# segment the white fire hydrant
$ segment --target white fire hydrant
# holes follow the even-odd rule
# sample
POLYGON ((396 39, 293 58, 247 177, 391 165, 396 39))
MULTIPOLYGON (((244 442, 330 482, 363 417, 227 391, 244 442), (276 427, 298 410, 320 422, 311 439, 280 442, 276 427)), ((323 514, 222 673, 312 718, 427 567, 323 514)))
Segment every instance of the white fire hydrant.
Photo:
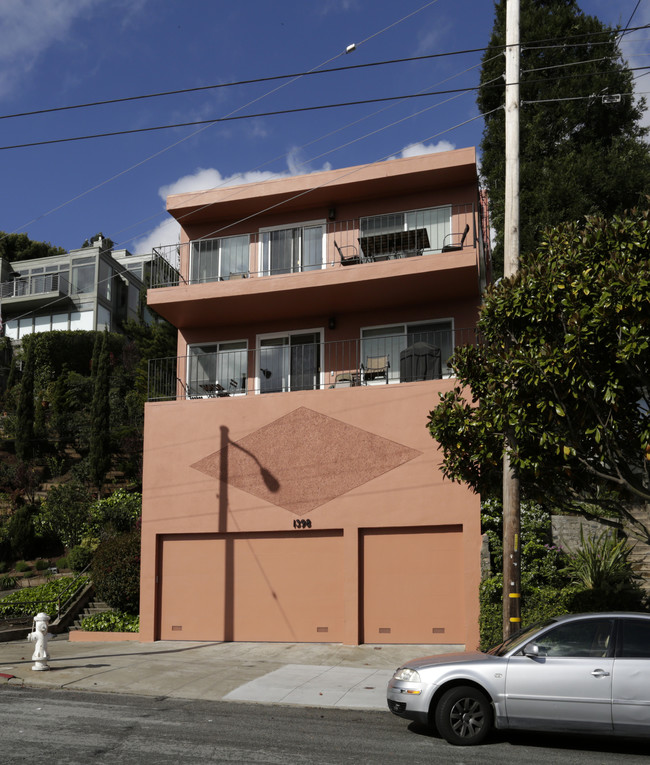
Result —
POLYGON ((36 643, 32 659, 35 663, 31 670, 38 671, 50 670, 47 662, 50 657, 47 648, 48 641, 54 635, 48 632, 48 626, 50 618, 47 614, 41 612, 35 616, 33 631, 29 634, 27 639, 36 643))

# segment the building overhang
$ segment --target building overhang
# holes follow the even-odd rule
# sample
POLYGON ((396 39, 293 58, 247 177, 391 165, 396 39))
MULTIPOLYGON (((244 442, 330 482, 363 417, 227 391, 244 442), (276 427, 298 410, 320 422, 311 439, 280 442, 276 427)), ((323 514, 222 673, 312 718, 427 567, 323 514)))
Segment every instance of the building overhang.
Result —
POLYGON ((465 185, 477 185, 476 155, 473 147, 309 174, 212 189, 168 196, 167 209, 184 227, 198 223, 239 220, 273 211, 280 206, 283 213, 351 202, 361 199, 369 200, 389 196, 397 197, 418 192, 465 185))
POLYGON ((299 273, 151 289, 147 293, 148 306, 179 329, 224 325, 252 324, 270 320, 366 311, 423 303, 461 299, 479 296, 477 257, 476 249, 466 248, 463 252, 433 255, 299 273))

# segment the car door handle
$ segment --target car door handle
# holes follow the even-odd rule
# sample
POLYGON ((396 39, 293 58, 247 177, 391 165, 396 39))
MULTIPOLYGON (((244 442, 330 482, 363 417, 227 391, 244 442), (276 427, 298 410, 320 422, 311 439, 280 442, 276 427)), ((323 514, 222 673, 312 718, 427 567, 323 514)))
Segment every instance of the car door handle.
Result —
POLYGON ((591 675, 597 678, 607 677, 611 674, 610 673, 602 669, 596 669, 591 673, 591 675))

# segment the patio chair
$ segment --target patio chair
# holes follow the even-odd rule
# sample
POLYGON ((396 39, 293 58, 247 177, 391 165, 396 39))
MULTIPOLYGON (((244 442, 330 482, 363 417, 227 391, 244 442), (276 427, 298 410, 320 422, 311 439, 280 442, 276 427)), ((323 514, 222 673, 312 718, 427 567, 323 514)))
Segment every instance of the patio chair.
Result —
POLYGON ((442 252, 449 252, 462 250, 470 228, 469 224, 466 224, 462 235, 452 233, 445 236, 443 243, 442 252))
POLYGON ((382 356, 368 356, 366 359, 366 364, 362 367, 364 375, 364 380, 366 381, 383 377, 388 384, 388 369, 390 368, 389 355, 384 355, 382 356))
POLYGON ((354 245, 349 245, 339 246, 334 239, 334 245, 339 254, 340 258, 341 265, 347 265, 358 264, 362 262, 361 258, 359 254, 354 245), (353 255, 344 256, 342 250, 349 248, 353 249, 354 253, 353 255))

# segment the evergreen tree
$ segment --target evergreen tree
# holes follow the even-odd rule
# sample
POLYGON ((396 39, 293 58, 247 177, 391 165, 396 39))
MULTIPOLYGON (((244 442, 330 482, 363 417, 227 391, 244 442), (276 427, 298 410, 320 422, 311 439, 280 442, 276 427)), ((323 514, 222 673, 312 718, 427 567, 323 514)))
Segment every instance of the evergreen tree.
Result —
POLYGON ((93 356, 93 397, 91 405, 91 424, 89 462, 90 476, 96 486, 101 487, 111 462, 110 437, 110 407, 109 402, 110 376, 108 342, 108 333, 104 332, 102 336, 97 336, 93 356))
POLYGON ((17 420, 15 442, 15 451, 18 458, 22 461, 27 461, 32 457, 34 429, 34 364, 33 347, 31 343, 27 350, 25 365, 23 370, 17 412, 17 420))
POLYGON ((63 248, 55 246, 48 242, 31 241, 25 233, 6 233, 0 230, 0 256, 11 262, 21 260, 26 260, 57 255, 65 253, 63 248))
MULTIPOLYGON (((632 95, 633 76, 622 60, 616 32, 596 18, 583 14, 575 0, 521 0, 520 153, 520 242, 522 252, 533 251, 544 228, 571 221, 582 221, 588 213, 609 217, 637 205, 650 190, 650 149, 643 139, 647 131, 638 124, 646 105, 643 99, 636 103, 632 95)), ((491 222, 496 231, 494 258, 496 276, 502 274, 505 177, 505 157, 504 110, 497 108, 504 104, 505 38, 506 0, 497 0, 495 21, 488 49, 484 54, 478 105, 485 118, 481 167, 490 202, 491 222)))

